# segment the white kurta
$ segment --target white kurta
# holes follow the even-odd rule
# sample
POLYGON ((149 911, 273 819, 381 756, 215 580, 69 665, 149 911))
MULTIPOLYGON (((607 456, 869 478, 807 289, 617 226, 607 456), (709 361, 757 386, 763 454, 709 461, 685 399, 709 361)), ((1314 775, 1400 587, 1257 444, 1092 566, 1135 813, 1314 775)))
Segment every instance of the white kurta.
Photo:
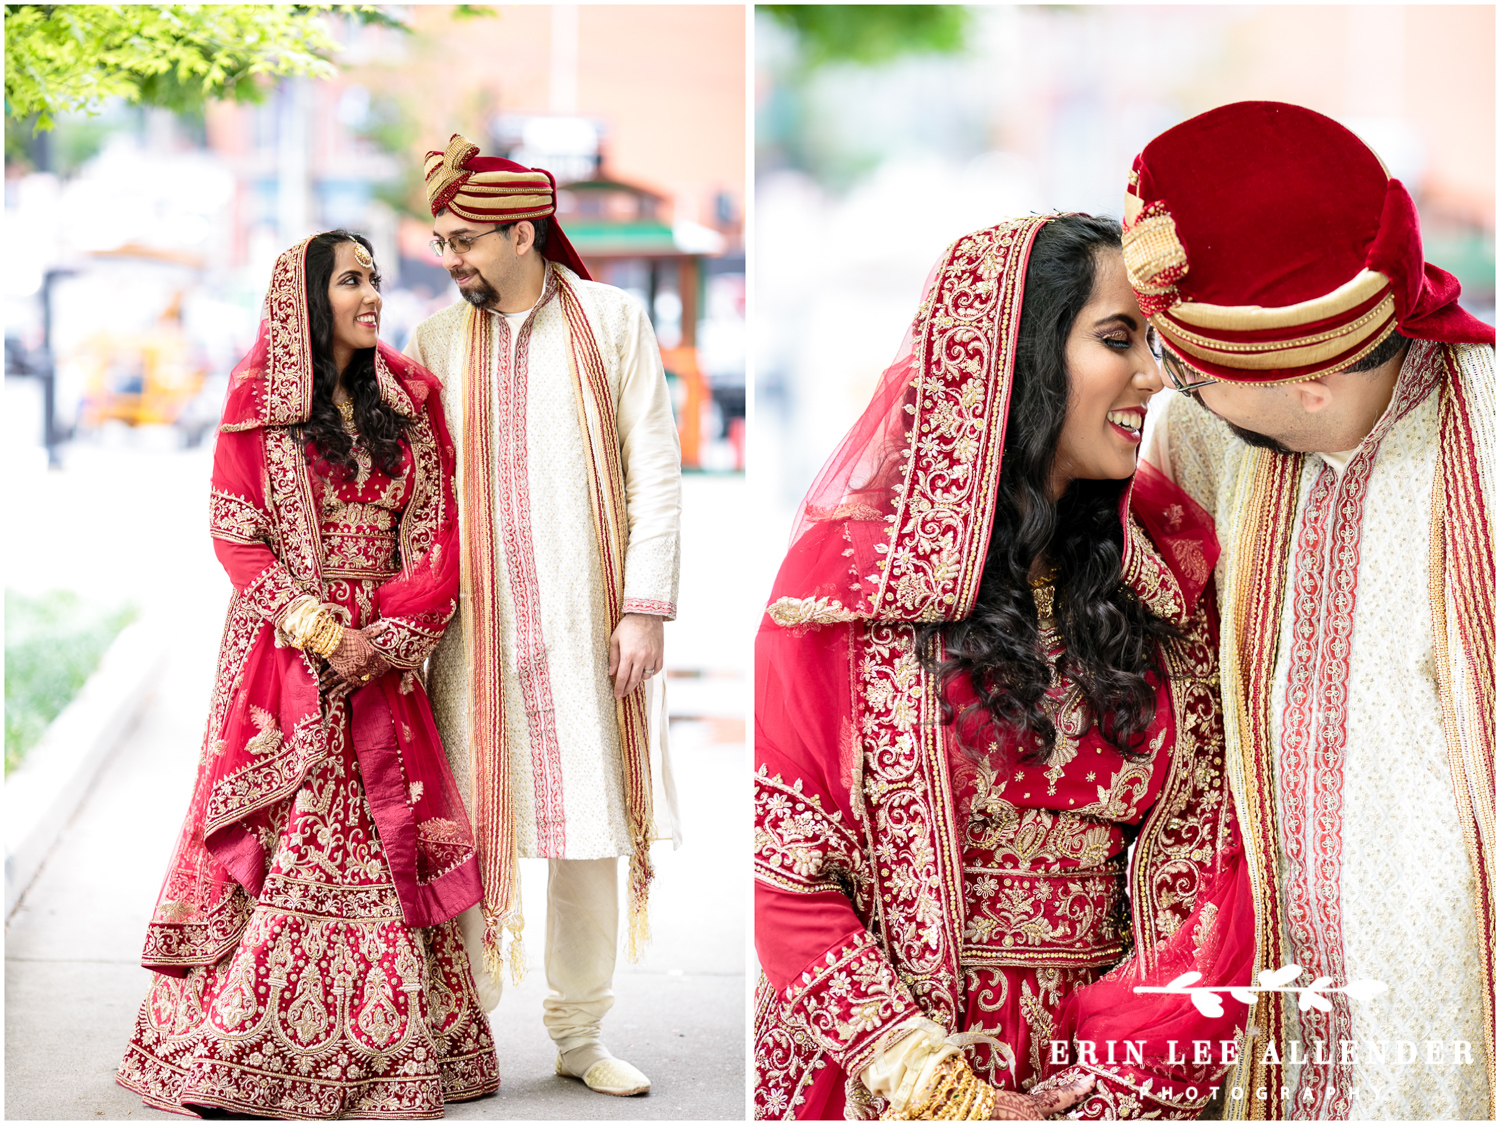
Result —
MULTIPOLYGON (((1337 888, 1347 980, 1380 979, 1389 991, 1351 1004, 1353 1051, 1351 1119, 1483 1118, 1488 1112, 1483 988, 1478 960, 1479 932, 1473 907, 1475 884, 1457 814, 1436 678, 1429 567, 1433 474, 1437 459, 1439 394, 1435 391, 1394 425, 1378 448, 1364 501, 1351 638, 1342 771, 1342 864, 1337 888), (1414 1043, 1417 1058, 1409 1064, 1395 1061, 1400 1042, 1414 1043), (1455 1040, 1470 1044, 1472 1063, 1456 1063, 1455 1040), (1430 1041, 1441 1041, 1440 1063, 1428 1064, 1430 1041), (1364 1044, 1386 1042, 1383 1064, 1364 1044)), ((1183 396, 1175 395, 1153 433, 1147 456, 1214 515, 1223 552, 1215 576, 1222 592, 1240 515, 1234 504, 1244 445, 1220 420, 1183 396)), ((1279 791, 1286 783, 1285 707, 1292 674, 1295 581, 1289 575, 1282 613, 1271 712, 1279 791)), ((1292 541, 1300 541, 1321 464, 1342 475, 1349 457, 1313 455, 1303 475, 1292 541)), ((1326 536, 1310 573, 1323 576, 1317 617, 1319 640, 1335 615, 1330 536, 1326 536)), ((1297 865, 1289 859, 1284 824, 1279 879, 1285 905, 1297 865)), ((1313 725, 1323 717, 1325 701, 1316 697, 1311 709, 1313 725)), ((1287 1086, 1295 1088, 1297 1067, 1287 1065, 1287 1086)), ((1408 365, 1429 345, 1412 345, 1408 365)), ((1492 350, 1475 348, 1492 365, 1492 350)), ((1295 957, 1298 945, 1288 937, 1286 947, 1295 957)), ((1304 1116, 1290 1103, 1288 1116, 1304 1116)))
MULTIPOLYGON (((556 298, 524 314, 483 313, 506 322, 495 326, 494 387, 497 571, 506 669, 503 694, 517 850, 524 857, 594 859, 630 854, 616 706, 607 670, 610 630, 586 474, 585 437, 579 426, 565 317, 556 298)), ((642 306, 619 289, 571 278, 589 318, 615 401, 625 481, 628 531, 624 610, 675 617, 679 558, 680 458, 669 396, 654 335, 642 306)), ((469 795, 468 706, 463 627, 458 614, 431 659, 429 689, 439 730, 464 797, 469 795)), ((417 325, 406 352, 442 380, 444 409, 455 439, 462 442, 467 305, 461 302, 417 325)))

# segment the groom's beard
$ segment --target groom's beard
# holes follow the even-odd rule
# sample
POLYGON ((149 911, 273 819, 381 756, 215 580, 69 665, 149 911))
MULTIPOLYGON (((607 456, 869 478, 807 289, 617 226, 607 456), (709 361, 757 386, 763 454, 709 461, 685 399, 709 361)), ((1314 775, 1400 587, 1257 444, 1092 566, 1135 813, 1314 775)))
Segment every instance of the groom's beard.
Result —
POLYGON ((1239 426, 1216 414, 1204 403, 1197 390, 1191 390, 1188 394, 1201 408, 1219 418, 1240 439, 1253 447, 1269 449, 1278 453, 1291 454, 1295 452, 1273 437, 1239 426))
POLYGON ((478 283, 459 287, 462 297, 472 305, 481 309, 495 306, 498 301, 498 294, 481 275, 476 271, 474 275, 478 283))

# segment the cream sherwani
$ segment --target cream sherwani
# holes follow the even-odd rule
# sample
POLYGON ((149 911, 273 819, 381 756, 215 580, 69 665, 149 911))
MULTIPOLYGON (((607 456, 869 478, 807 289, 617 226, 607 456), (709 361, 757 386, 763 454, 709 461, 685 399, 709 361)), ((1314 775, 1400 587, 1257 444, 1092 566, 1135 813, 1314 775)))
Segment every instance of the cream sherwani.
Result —
MULTIPOLYGON (((615 857, 631 854, 616 703, 607 669, 610 633, 597 536, 590 504, 585 440, 578 418, 566 320, 560 299, 542 300, 535 309, 519 314, 481 313, 497 319, 491 372, 496 540, 508 768, 518 855, 551 859, 545 968, 554 994, 546 1001, 546 1022, 561 1051, 597 1038, 599 1020, 610 1005, 617 927, 615 857)), ((614 400, 624 478, 628 533, 623 610, 675 618, 679 561, 680 455, 667 387, 654 335, 644 309, 624 291, 568 274, 592 328, 614 400)), ((457 614, 431 660, 429 685, 436 721, 461 791, 470 802, 467 678, 463 614, 457 614)), ((456 441, 463 434, 468 306, 461 301, 417 325, 406 352, 442 380, 444 409, 456 441)))
MULTIPOLYGON (((1304 654, 1321 651, 1329 630, 1349 628, 1345 596, 1333 579, 1333 536, 1307 525, 1315 487, 1333 488, 1333 504, 1343 503, 1349 454, 1310 455, 1302 475, 1293 534, 1295 557, 1282 609, 1271 713, 1282 845, 1277 879, 1285 914, 1298 894, 1316 910, 1321 899, 1342 921, 1337 931, 1324 928, 1314 940, 1341 943, 1346 980, 1382 980, 1389 991, 1351 1004, 1353 1049, 1351 1119, 1486 1118, 1490 1096, 1485 1064, 1485 997, 1478 961, 1480 934, 1474 907, 1476 886, 1457 812, 1437 682, 1430 582, 1442 582, 1429 568, 1434 469, 1437 460, 1439 394, 1434 392, 1394 423, 1381 441, 1365 486, 1349 646, 1348 675, 1343 694, 1314 692, 1301 720, 1287 702, 1293 683, 1317 682, 1304 654), (1301 820, 1287 807, 1341 771, 1341 808, 1332 829, 1341 840, 1339 862, 1318 871, 1315 815, 1301 820), (1345 739, 1332 774, 1313 778, 1316 754, 1296 754, 1288 723, 1315 729, 1342 705, 1345 739), (1394 1061, 1401 1041, 1416 1045, 1413 1063, 1394 1061), (1472 1062, 1465 1064, 1455 1041, 1469 1043, 1472 1062), (1386 1042, 1383 1064, 1367 1046, 1386 1042), (1430 1064, 1428 1043, 1443 1044, 1430 1064)), ((1222 598, 1241 516, 1236 503, 1246 447, 1217 417, 1176 394, 1153 432, 1147 456, 1214 515, 1223 553, 1215 578, 1222 598)), ((1458 345, 1461 361, 1493 412, 1493 350, 1458 345)), ((1409 351, 1402 376, 1434 346, 1415 341, 1409 351)), ((1288 934, 1284 948, 1304 959, 1307 939, 1288 934)), ((1286 1084, 1295 1089, 1299 1068, 1287 1065, 1286 1084)), ((1306 1110, 1289 1102, 1288 1116, 1306 1116, 1306 1110)))
MULTIPOLYGON (((512 426, 525 434, 524 441, 497 440, 497 542, 506 671, 504 699, 519 855, 530 857, 592 859, 629 854, 616 707, 607 671, 609 638, 597 541, 589 501, 583 436, 577 422, 566 321, 555 299, 526 314, 485 314, 506 321, 506 347, 495 348, 493 412, 501 431, 512 426)), ((675 618, 679 560, 680 456, 670 402, 654 335, 643 308, 624 291, 602 284, 572 280, 585 306, 614 394, 626 487, 629 536, 625 570, 625 610, 675 618)), ((430 688, 439 729, 462 792, 468 793, 466 669, 460 613, 432 657, 430 688)), ((454 435, 462 433, 465 304, 460 302, 417 325, 406 352, 442 380, 444 408, 454 435)))

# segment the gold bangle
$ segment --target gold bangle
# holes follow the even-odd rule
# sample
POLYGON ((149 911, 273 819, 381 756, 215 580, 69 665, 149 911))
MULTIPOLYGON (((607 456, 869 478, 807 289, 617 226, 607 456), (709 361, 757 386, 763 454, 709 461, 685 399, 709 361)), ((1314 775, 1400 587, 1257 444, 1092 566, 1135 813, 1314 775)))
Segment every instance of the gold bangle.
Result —
POLYGON ((996 1096, 996 1088, 987 1083, 980 1082, 977 1102, 968 1119, 987 1120, 992 1118, 996 1096))
POLYGON ((340 647, 343 631, 343 627, 338 621, 330 615, 329 623, 326 627, 323 639, 325 648, 322 654, 325 658, 330 658, 340 647))
POLYGON ((989 1119, 993 1111, 995 1090, 976 1075, 965 1060, 959 1055, 941 1069, 928 1096, 916 1105, 911 1105, 898 1114, 887 1114, 891 1118, 901 1120, 972 1120, 989 1119))
POLYGON ((309 631, 303 647, 326 659, 332 656, 337 650, 342 637, 343 628, 333 615, 325 611, 319 613, 316 622, 309 631))

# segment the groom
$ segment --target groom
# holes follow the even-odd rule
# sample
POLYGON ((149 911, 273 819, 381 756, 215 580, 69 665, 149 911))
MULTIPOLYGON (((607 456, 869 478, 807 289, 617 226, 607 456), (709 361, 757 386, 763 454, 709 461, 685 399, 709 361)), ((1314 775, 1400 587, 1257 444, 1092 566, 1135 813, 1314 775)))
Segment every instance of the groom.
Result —
POLYGON ((648 1078, 602 1046, 599 1025, 610 1006, 618 935, 617 856, 630 857, 629 946, 634 956, 644 939, 653 816, 644 684, 662 669, 663 623, 676 615, 681 480, 676 430, 656 340, 643 308, 621 290, 593 282, 555 217, 556 191, 551 173, 491 157, 455 133, 444 151, 428 152, 425 169, 435 248, 465 299, 416 326, 407 353, 437 374, 457 450, 462 576, 460 611, 431 659, 430 688, 437 723, 475 827, 483 884, 482 909, 459 917, 486 1010, 498 1000, 503 934, 509 929, 513 976, 523 968, 517 856, 549 859, 544 1021, 559 1053, 555 1068, 600 1092, 622 1096, 647 1092, 648 1078))
POLYGON ((1458 281, 1423 260, 1417 212, 1405 189, 1357 137, 1330 119, 1294 105, 1254 101, 1215 108, 1160 135, 1137 156, 1126 196, 1124 250, 1131 283, 1162 341, 1169 380, 1179 391, 1156 427, 1147 456, 1214 515, 1221 547, 1222 668, 1228 763, 1256 888, 1258 971, 1300 965, 1302 981, 1384 982, 1377 995, 1326 992, 1330 1010, 1300 1010, 1288 994, 1263 993, 1251 1011, 1252 1036, 1227 1087, 1226 1116, 1272 1119, 1461 1119, 1494 1117, 1494 563, 1489 506, 1493 484, 1494 330, 1460 308, 1458 281))

